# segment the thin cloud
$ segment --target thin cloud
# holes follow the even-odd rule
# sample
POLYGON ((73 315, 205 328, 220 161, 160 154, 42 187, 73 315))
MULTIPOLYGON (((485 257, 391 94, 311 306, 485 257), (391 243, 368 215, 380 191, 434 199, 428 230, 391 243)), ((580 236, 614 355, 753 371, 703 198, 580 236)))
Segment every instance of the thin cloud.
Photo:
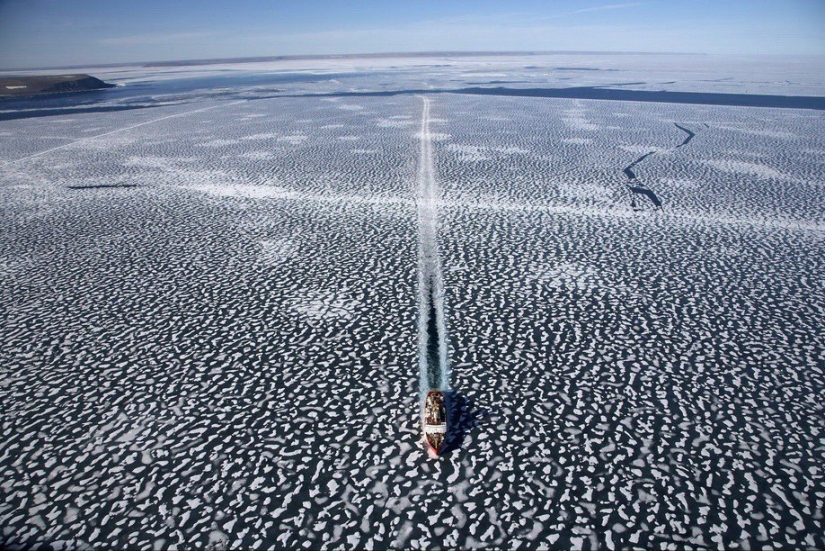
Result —
POLYGON ((629 3, 610 4, 599 6, 594 6, 594 7, 578 9, 569 13, 580 13, 601 11, 621 9, 638 7, 644 4, 641 2, 627 2, 629 3))
POLYGON ((107 38, 99 40, 99 43, 105 45, 139 45, 163 43, 171 43, 186 42, 214 36, 220 33, 216 32, 182 32, 178 33, 154 34, 146 34, 107 38))
POLYGON ((413 25, 425 26, 438 25, 444 26, 453 25, 460 27, 468 27, 472 26, 483 27, 490 25, 497 27, 534 27, 541 22, 555 22, 569 19, 577 14, 634 8, 645 5, 645 2, 624 2, 551 13, 515 11, 505 13, 485 14, 477 14, 419 21, 413 25))

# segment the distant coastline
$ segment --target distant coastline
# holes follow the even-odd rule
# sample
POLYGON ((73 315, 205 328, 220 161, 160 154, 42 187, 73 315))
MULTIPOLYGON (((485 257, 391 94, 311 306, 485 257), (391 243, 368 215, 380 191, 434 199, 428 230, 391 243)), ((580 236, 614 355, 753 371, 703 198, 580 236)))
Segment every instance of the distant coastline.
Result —
POLYGON ((116 86, 86 74, 72 74, 66 75, 18 76, 6 76, 0 77, 0 98, 7 97, 22 97, 49 94, 86 91, 110 88, 116 86))

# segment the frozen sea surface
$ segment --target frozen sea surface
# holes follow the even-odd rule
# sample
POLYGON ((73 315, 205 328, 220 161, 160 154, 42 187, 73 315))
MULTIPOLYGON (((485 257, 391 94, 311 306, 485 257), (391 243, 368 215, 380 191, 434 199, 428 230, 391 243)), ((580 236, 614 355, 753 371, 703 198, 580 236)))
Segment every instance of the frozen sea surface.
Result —
POLYGON ((821 76, 805 65, 763 61, 758 83, 750 60, 636 57, 532 56, 524 58, 317 61, 302 78, 296 66, 196 68, 109 70, 124 85, 113 92, 1 105, 0 194, 0 541, 3 546, 194 548, 475 548, 823 548, 825 527, 825 336, 825 143, 823 111, 446 93, 444 89, 518 82, 589 86, 660 81, 668 74, 674 91, 824 96, 821 76), (440 458, 427 455, 420 430, 420 256, 434 235, 438 258, 437 283, 449 367, 452 438, 440 458))

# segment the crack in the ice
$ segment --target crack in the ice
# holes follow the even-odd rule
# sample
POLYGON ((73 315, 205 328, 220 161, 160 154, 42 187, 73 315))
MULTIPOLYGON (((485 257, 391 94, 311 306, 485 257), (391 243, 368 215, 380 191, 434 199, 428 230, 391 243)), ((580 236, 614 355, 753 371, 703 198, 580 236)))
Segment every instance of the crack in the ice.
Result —
MULTIPOLYGON (((657 208, 662 207, 662 201, 653 190, 645 186, 636 183, 637 177, 633 169, 637 165, 650 156, 656 153, 656 151, 650 151, 639 157, 622 170, 628 179, 627 186, 628 190, 633 194, 643 195, 657 208)), ((688 134, 686 138, 678 145, 672 148, 672 150, 678 149, 688 144, 696 135, 696 133, 677 123, 673 123, 678 129, 688 134)), ((631 208, 637 209, 635 197, 631 199, 631 208)))
POLYGON ((634 167, 638 164, 644 160, 649 156, 655 153, 655 151, 651 151, 643 155, 635 160, 629 165, 625 168, 623 170, 624 173, 631 181, 636 179, 636 176, 632 169, 634 167))
POLYGON ((695 136, 696 134, 690 130, 682 126, 677 123, 673 123, 677 128, 687 133, 688 135, 680 145, 676 146, 677 149, 688 144, 695 136))

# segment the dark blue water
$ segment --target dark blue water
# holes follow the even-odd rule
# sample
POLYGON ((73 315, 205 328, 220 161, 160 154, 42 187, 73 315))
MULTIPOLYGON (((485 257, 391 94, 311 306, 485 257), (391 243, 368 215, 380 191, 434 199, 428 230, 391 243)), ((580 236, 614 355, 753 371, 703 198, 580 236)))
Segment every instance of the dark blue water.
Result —
POLYGON ((825 110, 825 97, 809 96, 793 96, 754 94, 747 94, 664 91, 632 90, 592 87, 548 88, 521 88, 481 87, 452 90, 454 92, 477 95, 490 95, 569 99, 648 102, 661 103, 776 108, 825 110))
MULTIPOLYGON (((192 101, 200 98, 251 99, 269 97, 275 94, 297 97, 316 96, 389 96, 401 94, 444 93, 624 101, 825 110, 825 97, 631 90, 595 87, 541 88, 476 87, 417 89, 403 87, 404 79, 395 74, 376 89, 364 91, 352 91, 351 81, 390 73, 338 73, 324 74, 302 73, 242 73, 226 70, 227 74, 214 74, 202 77, 186 77, 139 81, 109 89, 0 100, 0 121, 45 116, 152 108, 170 101, 192 101), (350 85, 308 89, 300 84, 318 84, 332 81, 350 81, 350 85)), ((378 86, 378 81, 371 77, 368 88, 378 86)))

